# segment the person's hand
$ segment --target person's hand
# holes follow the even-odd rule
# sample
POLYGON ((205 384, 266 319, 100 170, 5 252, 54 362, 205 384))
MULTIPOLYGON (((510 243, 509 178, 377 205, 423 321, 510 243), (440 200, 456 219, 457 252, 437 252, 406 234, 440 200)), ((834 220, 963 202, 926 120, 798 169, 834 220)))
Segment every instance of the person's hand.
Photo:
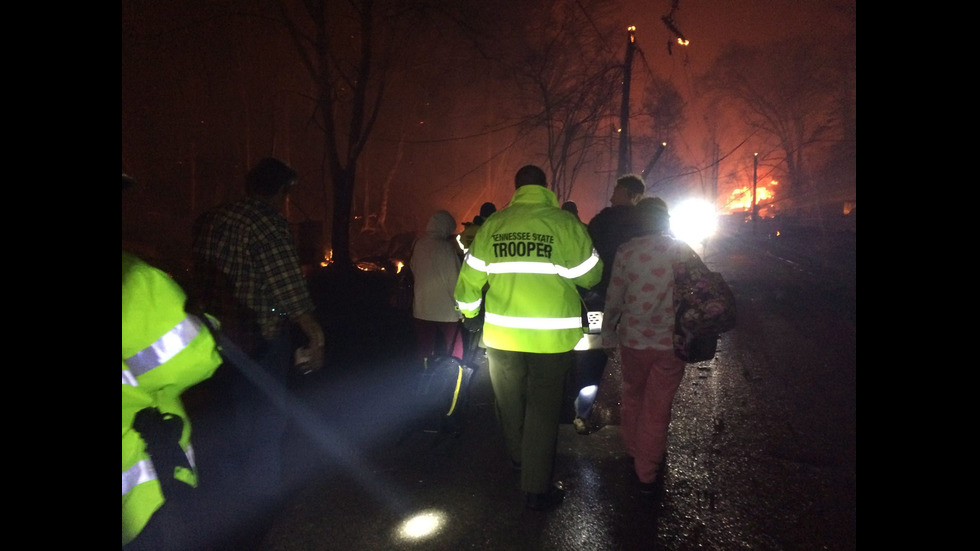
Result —
POLYGON ((463 322, 464 328, 471 333, 475 333, 481 331, 483 327, 483 319, 479 317, 469 318, 464 317, 463 322))
POLYGON ((325 345, 321 343, 317 346, 312 346, 308 347, 311 353, 307 369, 311 372, 317 371, 323 367, 325 359, 325 345))
POLYGON ((298 351, 296 363, 297 367, 305 374, 311 373, 319 369, 323 366, 324 360, 325 340, 323 330, 310 311, 296 317, 295 321, 306 335, 307 339, 307 345, 298 351), (300 353, 302 353, 302 359, 299 358, 300 353))
POLYGON ((296 351, 295 361, 296 367, 302 374, 307 375, 317 371, 323 367, 325 354, 324 353, 325 347, 322 343, 315 346, 304 346, 296 351))

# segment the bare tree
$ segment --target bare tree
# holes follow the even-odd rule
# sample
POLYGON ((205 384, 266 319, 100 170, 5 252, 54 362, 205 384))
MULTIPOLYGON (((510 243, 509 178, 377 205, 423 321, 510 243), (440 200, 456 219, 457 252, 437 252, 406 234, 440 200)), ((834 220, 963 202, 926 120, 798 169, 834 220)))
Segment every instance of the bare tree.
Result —
POLYGON ((471 4, 454 18, 475 47, 505 79, 513 82, 514 108, 511 118, 525 137, 543 135, 545 144, 540 153, 547 161, 552 186, 560 202, 568 199, 582 168, 595 157, 595 149, 600 144, 599 127, 615 115, 616 99, 622 77, 622 61, 613 45, 618 43, 616 32, 611 26, 614 4, 607 0, 585 3, 574 0, 552 0, 532 3, 520 1, 488 4, 482 8, 471 4))
POLYGON ((333 206, 330 235, 334 261, 345 267, 352 267, 350 233, 353 203, 358 164, 374 128, 393 72, 406 54, 413 26, 420 23, 423 12, 417 4, 392 0, 305 0, 299 3, 281 0, 277 4, 279 15, 288 30, 302 63, 313 82, 315 90, 313 119, 324 135, 323 164, 331 181, 323 184, 332 190, 333 206))
POLYGON ((829 147, 840 139, 843 130, 839 106, 839 81, 842 67, 834 59, 829 48, 813 40, 806 40, 799 37, 760 47, 749 47, 738 44, 728 46, 700 81, 706 90, 720 101, 735 106, 741 120, 766 141, 770 148, 766 161, 781 166, 788 180, 786 189, 798 193, 805 191, 810 183, 813 160, 826 154, 829 147))
POLYGON ((582 167, 594 157, 594 150, 600 144, 598 132, 601 124, 615 114, 617 94, 621 86, 623 66, 611 44, 616 43, 616 34, 609 24, 608 3, 599 2, 590 4, 588 11, 582 3, 557 1, 549 4, 521 38, 524 52, 512 70, 527 110, 522 126, 528 131, 541 130, 546 134, 547 155, 553 188, 560 202, 569 199, 582 167))
POLYGON ((651 74, 651 79, 646 86, 638 119, 649 121, 646 125, 634 125, 641 132, 633 137, 634 146, 646 152, 646 158, 640 173, 646 182, 648 191, 662 190, 670 186, 675 175, 682 172, 680 159, 671 145, 679 136, 686 119, 685 114, 686 103, 674 84, 668 80, 651 74))

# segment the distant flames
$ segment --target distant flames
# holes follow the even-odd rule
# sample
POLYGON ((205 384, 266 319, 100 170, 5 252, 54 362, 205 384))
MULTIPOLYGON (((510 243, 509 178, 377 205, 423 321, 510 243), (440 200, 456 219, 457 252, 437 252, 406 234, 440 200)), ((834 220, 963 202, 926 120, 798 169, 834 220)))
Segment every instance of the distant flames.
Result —
MULTIPOLYGON (((731 212, 748 212, 752 210, 752 187, 742 187, 732 190, 728 203, 728 207, 731 212)), ((759 215, 764 217, 774 215, 770 210, 770 206, 773 201, 775 196, 773 188, 779 184, 776 180, 771 180, 768 185, 758 185, 756 188, 756 203, 759 207, 759 215)))
MULTIPOLYGON (((364 261, 356 263, 356 267, 364 271, 385 271, 385 267, 377 265, 376 263, 364 261)), ((320 267, 328 267, 333 261, 333 252, 331 248, 324 255, 324 259, 320 263, 320 267)), ((396 274, 401 272, 405 265, 404 261, 392 259, 395 269, 396 274)))

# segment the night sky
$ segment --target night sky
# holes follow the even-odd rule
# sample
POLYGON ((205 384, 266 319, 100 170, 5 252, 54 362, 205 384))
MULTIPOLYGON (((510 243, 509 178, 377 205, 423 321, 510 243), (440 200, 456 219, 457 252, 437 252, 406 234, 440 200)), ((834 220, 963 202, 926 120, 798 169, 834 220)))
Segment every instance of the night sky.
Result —
MULTIPOLYGON (((122 3, 122 169, 141 182, 123 200, 123 242, 154 260, 179 263, 189 250, 190 224, 205 208, 241 196, 242 177, 249 166, 263 156, 276 155, 298 168, 302 179, 287 217, 294 223, 324 220, 328 199, 318 130, 311 125, 309 96, 314 90, 284 35, 269 23, 224 15, 230 2, 185 0, 161 3, 139 0, 122 3)), ((542 163, 542 150, 536 144, 516 141, 505 129, 511 114, 499 81, 453 46, 454 32, 434 33, 448 43, 425 49, 416 64, 397 73, 381 111, 377 128, 360 162, 354 213, 381 214, 381 188, 389 181, 390 193, 384 215, 389 234, 423 229, 430 212, 445 207, 461 222, 471 220, 485 200, 504 208, 513 191, 513 173, 525 163, 542 163)), ((639 104, 641 91, 652 73, 673 83, 688 102, 684 132, 670 144, 677 156, 696 170, 690 178, 703 180, 708 160, 702 146, 709 112, 697 91, 696 77, 709 67, 723 46, 733 41, 759 46, 790 36, 855 36, 855 2, 782 0, 679 0, 672 17, 691 45, 666 51, 671 35, 659 18, 671 10, 672 0, 621 0, 617 27, 623 30, 609 47, 625 53, 627 25, 635 25, 639 55, 634 59, 630 109, 639 104)), ((580 177, 571 193, 585 222, 606 205, 615 174, 608 165, 580 177)), ((727 128, 717 141, 722 152, 735 151, 745 139, 745 129, 727 128)), ((634 169, 645 164, 645 152, 634 150, 634 169)), ((671 190, 659 191, 672 203, 671 190)), ((719 189, 719 197, 731 190, 719 189)))

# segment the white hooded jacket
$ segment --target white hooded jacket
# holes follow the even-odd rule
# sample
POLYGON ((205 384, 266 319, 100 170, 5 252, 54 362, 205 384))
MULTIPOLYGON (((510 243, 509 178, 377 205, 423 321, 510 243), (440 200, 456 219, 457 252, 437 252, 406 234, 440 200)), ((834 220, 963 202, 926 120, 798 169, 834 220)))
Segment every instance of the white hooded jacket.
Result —
POLYGON ((438 210, 432 215, 428 223, 425 234, 418 239, 415 245, 410 262, 410 267, 414 277, 413 316, 418 319, 441 322, 454 322, 460 320, 461 316, 454 298, 454 292, 461 266, 461 261, 457 253, 457 246, 453 239, 457 225, 455 220, 450 213, 444 210, 438 210))

